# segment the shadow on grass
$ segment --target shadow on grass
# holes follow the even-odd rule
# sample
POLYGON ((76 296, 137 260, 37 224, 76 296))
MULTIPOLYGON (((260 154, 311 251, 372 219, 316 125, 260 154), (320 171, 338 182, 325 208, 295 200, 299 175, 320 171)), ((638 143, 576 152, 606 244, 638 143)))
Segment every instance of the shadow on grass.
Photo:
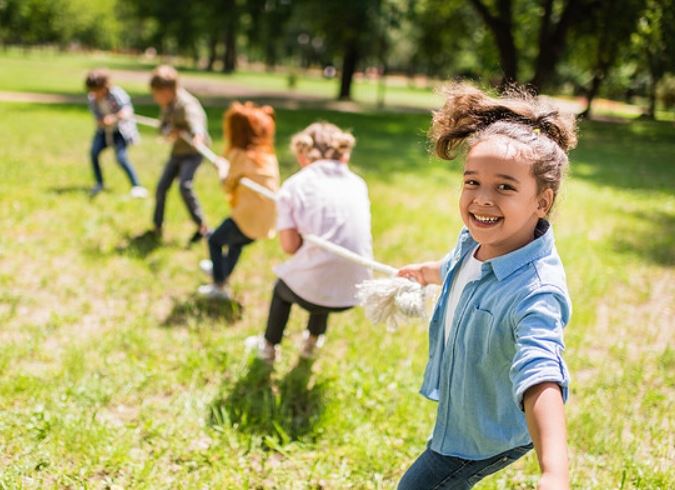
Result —
POLYGON ((184 325, 194 322, 221 320, 228 324, 234 323, 241 319, 243 311, 243 307, 239 302, 204 298, 195 294, 191 294, 186 300, 174 303, 171 311, 161 325, 168 327, 184 325))
POLYGON ((636 255, 648 262, 670 267, 675 266, 675 215, 668 212, 658 211, 646 213, 644 212, 632 213, 632 216, 645 226, 628 226, 617 229, 613 234, 611 240, 614 249, 620 253, 636 255))
POLYGON ((215 428, 229 425, 243 433, 266 437, 266 444, 271 448, 279 444, 283 445, 314 434, 314 429, 324 411, 324 384, 312 382, 312 360, 300 359, 295 367, 279 381, 275 381, 272 377, 273 368, 263 361, 255 359, 251 363, 246 374, 235 383, 227 396, 223 395, 227 387, 222 388, 223 393, 210 404, 208 419, 209 425, 215 428))
POLYGON ((675 187, 675 174, 672 163, 672 156, 675 149, 675 134, 673 122, 633 121, 628 124, 620 124, 592 121, 585 121, 580 128, 579 147, 572 152, 570 169, 575 178, 589 181, 597 185, 632 190, 653 190, 669 192, 675 187))
POLYGON ((87 187, 88 186, 81 186, 74 185, 72 186, 68 186, 52 187, 48 189, 48 192, 54 194, 58 195, 75 194, 83 194, 89 196, 91 190, 91 186, 87 187))
POLYGON ((138 235, 125 235, 122 242, 116 247, 116 251, 120 253, 129 255, 133 257, 143 258, 147 256, 162 245, 161 238, 152 230, 148 230, 138 235))

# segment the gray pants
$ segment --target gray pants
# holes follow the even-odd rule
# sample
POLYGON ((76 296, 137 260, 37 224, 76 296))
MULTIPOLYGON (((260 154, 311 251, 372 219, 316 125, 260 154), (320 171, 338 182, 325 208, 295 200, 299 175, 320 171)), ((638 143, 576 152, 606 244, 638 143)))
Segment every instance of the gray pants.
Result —
POLYGON ((199 202, 193 190, 193 179, 196 171, 202 160, 202 155, 189 154, 187 155, 172 155, 166 164, 163 172, 157 186, 156 195, 156 203, 153 220, 156 227, 161 227, 163 223, 166 195, 175 178, 179 177, 179 186, 181 195, 186 206, 194 222, 200 227, 204 222, 203 215, 199 202))

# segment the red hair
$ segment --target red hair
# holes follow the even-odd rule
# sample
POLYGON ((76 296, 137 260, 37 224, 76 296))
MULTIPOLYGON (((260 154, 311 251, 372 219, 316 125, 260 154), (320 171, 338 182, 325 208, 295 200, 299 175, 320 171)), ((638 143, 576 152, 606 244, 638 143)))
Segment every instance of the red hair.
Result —
POLYGON ((257 106, 251 102, 240 103, 235 101, 224 115, 223 126, 225 139, 229 141, 229 149, 240 149, 252 153, 253 159, 257 161, 261 153, 274 154, 274 137, 276 126, 274 109, 270 106, 257 106))

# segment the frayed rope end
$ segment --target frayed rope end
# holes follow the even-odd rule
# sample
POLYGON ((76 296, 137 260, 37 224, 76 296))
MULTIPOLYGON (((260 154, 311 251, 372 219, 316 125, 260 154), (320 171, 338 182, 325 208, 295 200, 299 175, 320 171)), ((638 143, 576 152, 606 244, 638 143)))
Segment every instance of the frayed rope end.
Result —
POLYGON ((357 298, 364 309, 366 317, 374 324, 386 324, 392 330, 411 318, 421 318, 425 317, 428 287, 423 287, 417 283, 401 277, 367 280, 357 285, 357 298))

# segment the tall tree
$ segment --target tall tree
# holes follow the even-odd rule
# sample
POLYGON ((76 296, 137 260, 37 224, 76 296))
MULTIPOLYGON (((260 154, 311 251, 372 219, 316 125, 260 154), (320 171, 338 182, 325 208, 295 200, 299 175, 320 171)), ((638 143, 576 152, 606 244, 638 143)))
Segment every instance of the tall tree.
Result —
POLYGON ((518 80, 518 53, 516 47, 514 35, 513 10, 512 0, 497 0, 496 12, 494 12, 481 0, 470 0, 470 2, 476 10, 494 36, 497 48, 499 52, 501 67, 503 72, 502 85, 518 80))
POLYGON ((648 107, 644 115, 645 118, 654 119, 656 114, 657 87, 660 81, 668 71, 675 71, 675 6, 671 0, 648 0, 643 16, 639 19, 638 28, 633 38, 634 43, 638 51, 642 55, 639 59, 641 67, 649 73, 648 98, 648 107))
POLYGON ((515 4, 513 0, 495 0, 496 5, 490 5, 484 0, 471 0, 469 1, 493 35, 498 50, 503 73, 502 84, 520 80, 520 56, 522 49, 518 48, 516 41, 517 26, 525 21, 534 21, 532 13, 540 11, 538 39, 529 41, 537 46, 537 52, 534 64, 534 74, 529 84, 538 90, 546 88, 554 76, 556 66, 565 50, 567 38, 569 31, 597 7, 598 0, 542 0, 538 2, 529 2, 533 11, 528 13, 530 18, 514 20, 514 10, 515 4))
POLYGON ((602 84, 612 68, 617 64, 622 51, 629 47, 631 35, 636 30, 638 21, 646 4, 646 0, 602 0, 601 5, 584 23, 585 31, 581 36, 583 43, 579 43, 582 52, 578 58, 582 64, 588 63, 588 68, 591 73, 591 79, 585 90, 587 105, 581 116, 590 117, 593 100, 597 96, 602 84), (584 57, 584 52, 589 55, 584 57))
POLYGON ((385 0, 348 0, 324 2, 315 2, 311 0, 305 0, 302 5, 303 16, 309 31, 324 36, 327 44, 331 45, 337 51, 341 53, 342 60, 341 79, 338 98, 345 100, 351 98, 352 81, 358 65, 362 58, 373 49, 375 22, 380 12, 381 5, 385 0))

